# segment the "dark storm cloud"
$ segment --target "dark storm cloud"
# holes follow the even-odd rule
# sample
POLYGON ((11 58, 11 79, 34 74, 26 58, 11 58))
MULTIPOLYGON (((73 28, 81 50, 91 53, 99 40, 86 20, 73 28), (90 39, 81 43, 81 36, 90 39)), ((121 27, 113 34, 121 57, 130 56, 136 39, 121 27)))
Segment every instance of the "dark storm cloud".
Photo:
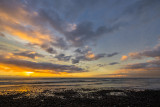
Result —
POLYGON ((115 65, 120 63, 118 62, 113 62, 111 63, 107 64, 109 65, 115 65))
POLYGON ((24 52, 12 53, 15 55, 22 56, 34 59, 37 57, 44 57, 44 56, 35 52, 29 51, 24 51, 24 52))
POLYGON ((49 63, 41 62, 35 62, 22 60, 14 59, 9 58, 9 59, 4 58, 4 56, 0 56, 0 63, 14 65, 20 67, 25 67, 37 70, 51 70, 51 73, 53 70, 53 74, 55 72, 66 72, 70 73, 79 72, 85 72, 85 70, 81 68, 77 67, 73 65, 62 65, 49 63))
POLYGON ((65 54, 59 54, 54 57, 56 58, 60 61, 69 61, 71 57, 72 56, 65 56, 65 54))

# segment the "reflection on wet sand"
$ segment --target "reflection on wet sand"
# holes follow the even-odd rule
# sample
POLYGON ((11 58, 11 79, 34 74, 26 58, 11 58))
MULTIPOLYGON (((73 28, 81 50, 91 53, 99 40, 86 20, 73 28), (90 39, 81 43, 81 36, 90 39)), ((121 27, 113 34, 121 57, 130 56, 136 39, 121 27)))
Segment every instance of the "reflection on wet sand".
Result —
POLYGON ((84 106, 85 107, 92 106, 90 107, 109 106, 156 106, 160 106, 160 91, 158 90, 132 90, 126 90, 110 89, 112 90, 106 89, 86 89, 83 88, 79 89, 55 89, 54 91, 50 90, 44 90, 41 92, 33 92, 30 90, 20 89, 15 91, 11 90, 10 92, 16 92, 11 94, 6 94, 0 95, 0 106, 4 107, 8 107, 12 106, 15 107, 19 106, 34 107, 48 107, 53 106, 60 107, 58 106, 70 107, 74 107, 78 105, 78 107, 84 106))

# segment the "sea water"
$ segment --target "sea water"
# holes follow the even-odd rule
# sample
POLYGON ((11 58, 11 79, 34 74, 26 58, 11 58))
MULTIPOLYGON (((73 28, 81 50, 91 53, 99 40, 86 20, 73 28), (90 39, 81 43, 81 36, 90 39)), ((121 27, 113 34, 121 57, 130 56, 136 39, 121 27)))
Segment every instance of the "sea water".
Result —
POLYGON ((0 81, 0 91, 26 91, 30 90, 31 91, 36 90, 40 91, 47 89, 63 89, 61 88, 68 89, 84 88, 95 89, 102 88, 109 89, 113 88, 114 89, 146 89, 159 90, 160 88, 160 78, 1 78, 0 81))

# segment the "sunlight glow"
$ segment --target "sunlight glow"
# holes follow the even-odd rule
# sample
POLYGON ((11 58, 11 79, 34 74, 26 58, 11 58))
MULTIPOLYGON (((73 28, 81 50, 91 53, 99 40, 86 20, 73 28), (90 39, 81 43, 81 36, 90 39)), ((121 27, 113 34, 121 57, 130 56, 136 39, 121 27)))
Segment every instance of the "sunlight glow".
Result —
POLYGON ((27 76, 31 76, 31 74, 35 73, 33 72, 25 72, 25 73, 27 76))

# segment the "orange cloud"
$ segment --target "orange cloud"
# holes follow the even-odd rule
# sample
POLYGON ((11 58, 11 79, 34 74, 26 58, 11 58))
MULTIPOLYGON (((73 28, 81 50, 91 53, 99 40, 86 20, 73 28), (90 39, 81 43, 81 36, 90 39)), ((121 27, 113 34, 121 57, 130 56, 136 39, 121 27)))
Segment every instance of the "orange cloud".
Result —
MULTIPOLYGON (((43 44, 47 44, 49 45, 51 41, 54 42, 54 38, 52 33, 46 28, 44 28, 48 25, 44 26, 43 21, 43 18, 40 17, 38 13, 32 10, 32 11, 26 8, 25 5, 23 5, 19 3, 16 2, 14 5, 14 10, 13 10, 9 7, 6 8, 5 5, 0 7, 0 22, 1 26, 0 27, 0 31, 2 31, 10 35, 11 36, 15 36, 32 44, 35 44, 41 46, 43 44), (41 26, 42 24, 43 26, 41 26)), ((7 6, 9 5, 11 4, 7 4, 7 6)))
POLYGON ((122 62, 123 61, 124 61, 128 59, 128 56, 124 55, 121 57, 122 62))
POLYGON ((23 72, 33 72, 35 76, 38 72, 38 74, 44 73, 42 74, 54 75, 52 74, 61 75, 67 75, 72 73, 85 72, 87 72, 84 69, 77 67, 73 65, 64 65, 56 64, 45 62, 36 62, 35 60, 33 61, 26 59, 24 61, 24 58, 20 56, 16 57, 11 53, 9 53, 5 55, 0 55, 0 72, 21 72, 20 74, 24 74, 23 72), (22 58, 23 60, 19 59, 22 58))
POLYGON ((8 76, 10 75, 15 76, 19 75, 17 76, 25 76, 40 77, 51 77, 62 76, 64 77, 68 75, 70 73, 63 72, 65 73, 61 72, 63 73, 55 73, 57 72, 53 73, 53 70, 51 73, 50 70, 38 70, 30 68, 29 68, 18 66, 8 64, 4 64, 0 63, 0 72, 3 72, 3 75, 8 75, 8 76))
MULTIPOLYGON (((5 53, 4 58, 8 59, 12 58, 10 59, 18 59, 29 60, 27 59, 31 60, 29 59, 36 59, 40 57, 43 57, 43 55, 37 53, 32 51, 23 51, 25 52, 11 53, 5 53)), ((34 60, 34 61, 35 61, 36 60, 34 60)))
POLYGON ((95 58, 95 53, 94 55, 91 51, 88 51, 87 55, 86 53, 86 57, 91 59, 95 58))
POLYGON ((19 37, 21 39, 28 41, 29 43, 41 45, 47 42, 50 42, 52 40, 49 35, 40 33, 41 32, 34 30, 36 31, 25 31, 21 29, 17 29, 9 26, 3 26, 3 30, 10 34, 10 35, 19 37))

